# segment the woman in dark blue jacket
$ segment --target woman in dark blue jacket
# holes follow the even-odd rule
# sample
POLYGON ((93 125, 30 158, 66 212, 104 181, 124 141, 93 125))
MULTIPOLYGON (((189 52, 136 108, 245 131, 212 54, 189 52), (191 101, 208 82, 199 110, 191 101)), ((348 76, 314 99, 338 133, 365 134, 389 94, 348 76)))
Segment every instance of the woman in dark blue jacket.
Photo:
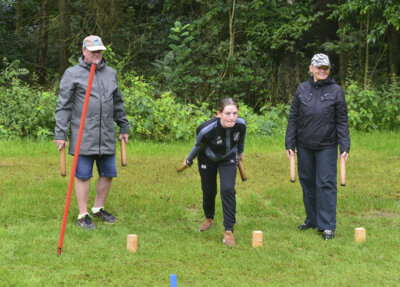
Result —
POLYGON ((331 66, 328 56, 324 54, 317 54, 313 56, 309 69, 312 75, 309 80, 300 84, 297 89, 292 102, 285 140, 286 152, 288 156, 297 149, 299 179, 303 190, 303 200, 307 217, 304 222, 297 228, 304 230, 317 227, 325 239, 333 239, 336 226, 337 182, 337 170, 338 144, 340 148, 340 156, 347 159, 350 148, 350 140, 346 100, 342 89, 329 74, 331 66))
POLYGON ((203 208, 206 219, 199 228, 199 231, 205 231, 214 225, 215 201, 217 190, 217 173, 219 173, 220 181, 220 189, 224 220, 223 222, 225 229, 223 242, 228 246, 235 245, 235 241, 233 235, 233 229, 235 222, 236 207, 235 188, 235 181, 236 177, 238 160, 242 160, 245 142, 246 128, 246 123, 242 118, 238 118, 238 105, 231 97, 221 100, 216 117, 205 122, 198 127, 196 132, 197 136, 195 144, 184 163, 187 166, 191 166, 195 157, 198 156, 198 167, 201 178, 201 182, 203 193, 203 208))

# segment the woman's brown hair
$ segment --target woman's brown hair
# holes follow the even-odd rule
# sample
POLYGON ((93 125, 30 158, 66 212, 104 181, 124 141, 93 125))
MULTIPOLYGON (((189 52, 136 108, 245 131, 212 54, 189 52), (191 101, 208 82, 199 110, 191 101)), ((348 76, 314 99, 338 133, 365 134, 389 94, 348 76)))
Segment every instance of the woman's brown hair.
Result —
POLYGON ((229 105, 234 105, 239 111, 239 108, 237 102, 234 101, 233 98, 224 98, 226 99, 222 99, 220 102, 217 111, 218 109, 218 112, 222 113, 225 107, 229 105))

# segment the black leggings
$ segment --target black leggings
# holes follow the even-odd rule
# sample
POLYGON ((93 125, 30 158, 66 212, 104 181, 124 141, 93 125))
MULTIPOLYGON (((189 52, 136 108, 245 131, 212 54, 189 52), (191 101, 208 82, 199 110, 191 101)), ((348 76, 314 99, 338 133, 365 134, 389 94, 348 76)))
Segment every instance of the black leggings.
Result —
POLYGON ((206 219, 207 218, 213 219, 215 212, 215 200, 217 192, 217 172, 219 172, 220 180, 220 190, 224 219, 223 224, 226 230, 232 230, 235 223, 236 206, 235 187, 235 182, 237 170, 237 155, 235 154, 222 162, 216 163, 210 160, 204 153, 200 153, 198 157, 198 166, 201 180, 203 195, 203 208, 206 219))

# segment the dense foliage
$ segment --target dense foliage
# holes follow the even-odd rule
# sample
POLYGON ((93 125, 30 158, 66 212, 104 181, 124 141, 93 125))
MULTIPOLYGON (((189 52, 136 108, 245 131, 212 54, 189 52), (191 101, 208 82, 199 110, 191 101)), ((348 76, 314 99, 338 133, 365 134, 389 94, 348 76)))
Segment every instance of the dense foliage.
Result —
MULTIPOLYGON (((136 138, 160 141, 166 141, 183 139, 188 140, 194 137, 196 127, 201 123, 216 114, 216 107, 207 103, 199 105, 181 103, 174 94, 168 91, 162 92, 160 97, 154 97, 156 88, 134 73, 125 73, 119 82, 121 90, 124 96, 125 106, 131 126, 131 135, 136 138)), ((0 139, 27 137, 42 139, 52 139, 55 122, 54 118, 57 96, 57 90, 47 91, 40 88, 31 88, 20 79, 28 73, 27 69, 19 68, 19 61, 13 61, 0 74, 0 139)), ((362 90, 356 82, 349 83, 345 88, 349 112, 349 123, 351 128, 366 131, 381 129, 395 129, 400 127, 400 86, 393 78, 393 84, 385 90, 380 91, 373 89, 362 90)), ((261 135, 284 134, 286 127, 290 106, 284 104, 272 105, 266 104, 256 113, 254 109, 242 102, 239 102, 239 115, 245 119, 248 128, 247 135, 261 135)))

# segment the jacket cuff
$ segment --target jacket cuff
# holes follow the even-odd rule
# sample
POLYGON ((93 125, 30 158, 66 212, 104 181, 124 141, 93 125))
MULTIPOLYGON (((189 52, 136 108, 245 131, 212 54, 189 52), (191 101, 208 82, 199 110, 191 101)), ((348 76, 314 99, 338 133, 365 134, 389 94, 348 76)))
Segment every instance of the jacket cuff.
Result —
POLYGON ((54 140, 62 140, 67 141, 67 139, 66 135, 62 133, 59 133, 55 135, 54 140))
POLYGON ((125 128, 120 128, 120 134, 129 134, 129 127, 125 128))

